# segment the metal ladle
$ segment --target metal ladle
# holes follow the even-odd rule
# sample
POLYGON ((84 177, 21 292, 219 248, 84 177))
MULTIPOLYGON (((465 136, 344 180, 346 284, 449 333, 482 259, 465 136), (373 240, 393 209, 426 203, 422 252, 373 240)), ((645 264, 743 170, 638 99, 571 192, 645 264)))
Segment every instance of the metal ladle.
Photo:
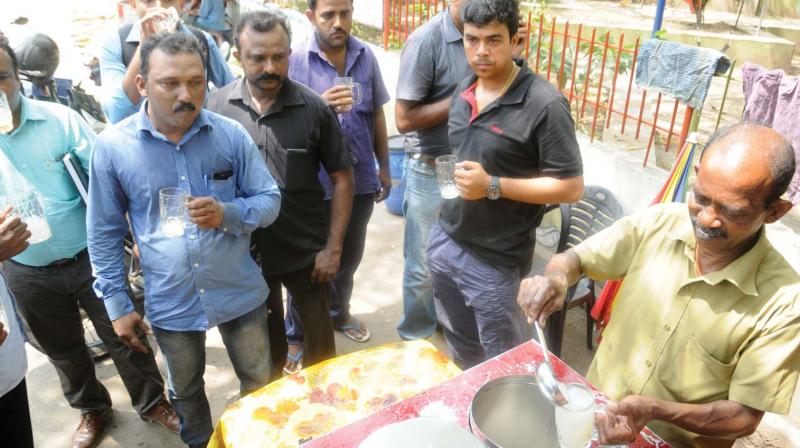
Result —
POLYGON ((537 320, 535 320, 534 325, 541 345, 543 349, 544 357, 544 361, 537 366, 535 373, 538 385, 541 391, 550 401, 559 406, 562 406, 568 403, 563 385, 555 376, 544 334, 537 320))

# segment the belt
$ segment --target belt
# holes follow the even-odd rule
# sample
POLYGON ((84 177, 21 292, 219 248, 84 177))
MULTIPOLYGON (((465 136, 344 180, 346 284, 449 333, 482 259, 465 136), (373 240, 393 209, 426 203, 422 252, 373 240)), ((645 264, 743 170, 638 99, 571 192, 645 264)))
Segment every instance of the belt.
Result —
POLYGON ((410 156, 414 159, 424 163, 431 167, 435 169, 435 161, 436 157, 434 156, 429 155, 420 153, 415 153, 410 156))
POLYGON ((69 258, 61 259, 54 261, 47 265, 41 266, 31 266, 20 263, 10 259, 8 261, 16 265, 22 266, 28 268, 62 268, 70 266, 76 263, 83 257, 88 255, 88 249, 84 249, 73 256, 69 258))

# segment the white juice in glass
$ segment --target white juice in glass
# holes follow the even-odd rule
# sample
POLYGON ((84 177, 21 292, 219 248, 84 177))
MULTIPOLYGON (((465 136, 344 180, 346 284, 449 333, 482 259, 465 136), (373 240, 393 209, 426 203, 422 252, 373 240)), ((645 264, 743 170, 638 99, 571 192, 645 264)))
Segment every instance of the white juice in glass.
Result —
POLYGON ((163 231, 164 236, 173 238, 182 236, 184 233, 184 223, 182 218, 167 218, 163 224, 162 233, 163 231))
POLYGON ((39 243, 47 240, 51 238, 52 234, 46 219, 42 216, 33 215, 24 218, 27 228, 31 232, 31 236, 28 240, 28 243, 33 244, 39 243))
POLYGON ((442 184, 441 183, 440 188, 442 197, 446 199, 450 199, 455 198, 459 196, 459 192, 455 182, 446 182, 442 184))
POLYGON ((595 408, 594 396, 589 388, 581 384, 571 383, 564 385, 565 393, 568 403, 563 406, 555 406, 555 419, 560 448, 585 448, 591 441, 594 426, 595 408))

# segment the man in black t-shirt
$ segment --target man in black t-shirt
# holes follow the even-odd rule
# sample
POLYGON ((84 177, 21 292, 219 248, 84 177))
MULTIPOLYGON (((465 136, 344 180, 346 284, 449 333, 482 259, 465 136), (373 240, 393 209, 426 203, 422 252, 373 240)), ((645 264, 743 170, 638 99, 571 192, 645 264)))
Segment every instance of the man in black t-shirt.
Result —
POLYGON ((344 236, 351 213, 354 185, 349 146, 333 111, 316 92, 288 78, 290 46, 290 31, 286 17, 281 12, 269 10, 244 14, 234 32, 236 45, 233 55, 242 65, 246 77, 215 92, 208 101, 208 109, 240 122, 257 144, 281 190, 281 209, 277 220, 269 227, 257 230, 253 235, 261 257, 262 269, 270 290, 268 301, 270 340, 273 362, 284 367, 284 372, 290 373, 335 356, 334 332, 329 310, 330 282, 338 272, 344 236), (292 298, 289 305, 297 310, 305 335, 302 346, 292 344, 287 348, 281 286, 286 287, 292 298), (318 176, 320 165, 327 171, 333 185, 330 213, 326 209, 324 190, 318 176))
POLYGON ((524 341, 524 319, 515 301, 521 277, 527 274, 533 250, 535 230, 542 218, 545 204, 577 201, 583 194, 582 163, 568 104, 563 96, 547 81, 514 63, 511 51, 517 40, 518 6, 514 0, 473 0, 464 7, 464 41, 467 58, 475 73, 456 87, 449 113, 449 137, 451 146, 458 160, 456 179, 460 197, 445 201, 437 225, 432 229, 428 249, 429 267, 433 277, 437 315, 456 364, 467 369, 524 341))

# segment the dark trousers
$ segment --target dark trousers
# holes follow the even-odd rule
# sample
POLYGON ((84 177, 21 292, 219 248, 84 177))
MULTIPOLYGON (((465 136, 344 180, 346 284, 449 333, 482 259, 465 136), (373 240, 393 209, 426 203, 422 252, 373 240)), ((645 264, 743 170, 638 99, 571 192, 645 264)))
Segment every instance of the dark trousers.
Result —
POLYGON ((303 366, 309 366, 336 356, 333 325, 329 312, 330 284, 311 282, 311 274, 315 266, 311 265, 303 269, 289 273, 265 275, 270 291, 268 300, 270 341, 273 359, 276 366, 283 366, 286 360, 287 346, 285 328, 283 324, 283 296, 281 286, 285 287, 290 295, 288 306, 296 309, 305 329, 303 366))
POLYGON ((4 447, 27 448, 32 448, 34 445, 25 380, 23 379, 20 384, 0 398, 0 446, 4 447))
MULTIPOLYGON (((335 279, 331 282, 330 301, 330 313, 334 328, 339 330, 350 318, 350 301, 352 296, 354 281, 354 276, 362 260, 364 254, 367 226, 374 210, 375 198, 374 194, 354 195, 351 217, 344 237, 339 270, 335 279)), ((296 344, 302 344, 304 335, 303 326, 296 308, 291 306, 286 316, 286 329, 288 342, 296 344)), ((330 212, 331 201, 326 201, 326 206, 330 212)))
POLYGON ((8 283, 15 296, 19 311, 34 346, 48 356, 58 373, 64 395, 73 408, 80 409, 83 413, 111 408, 111 401, 108 391, 97 379, 93 362, 85 343, 83 327, 79 307, 85 311, 110 355, 130 396, 133 406, 140 415, 145 413, 154 405, 164 399, 164 383, 151 350, 146 354, 134 351, 123 344, 114 331, 103 303, 92 290, 93 279, 88 254, 84 252, 73 263, 55 267, 34 267, 24 266, 11 261, 4 264, 8 283))

